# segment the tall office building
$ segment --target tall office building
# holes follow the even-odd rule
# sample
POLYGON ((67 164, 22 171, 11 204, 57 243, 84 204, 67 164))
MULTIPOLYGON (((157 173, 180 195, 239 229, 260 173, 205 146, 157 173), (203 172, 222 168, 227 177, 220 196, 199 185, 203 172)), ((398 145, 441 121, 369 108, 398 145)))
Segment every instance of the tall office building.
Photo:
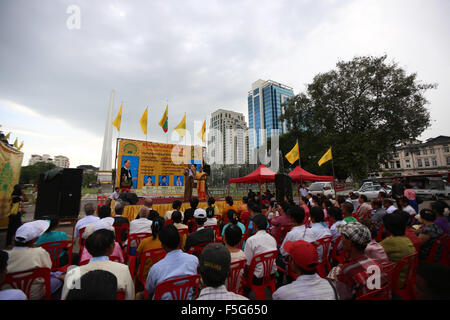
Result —
POLYGON ((210 132, 208 142, 208 149, 211 151, 210 156, 214 161, 215 164, 241 164, 248 163, 249 156, 248 151, 248 141, 247 136, 248 132, 248 128, 243 114, 237 112, 221 109, 219 109, 211 114, 210 125, 210 132))
POLYGON ((249 146, 251 150, 264 144, 266 139, 272 135, 271 129, 278 129, 278 133, 281 135, 289 131, 289 129, 287 121, 280 122, 279 118, 284 112, 284 106, 281 105, 285 103, 291 98, 295 96, 292 88, 274 81, 270 80, 265 81, 260 79, 252 84, 252 89, 248 94, 249 133, 249 146), (265 129, 261 134, 260 133, 260 129, 265 129))

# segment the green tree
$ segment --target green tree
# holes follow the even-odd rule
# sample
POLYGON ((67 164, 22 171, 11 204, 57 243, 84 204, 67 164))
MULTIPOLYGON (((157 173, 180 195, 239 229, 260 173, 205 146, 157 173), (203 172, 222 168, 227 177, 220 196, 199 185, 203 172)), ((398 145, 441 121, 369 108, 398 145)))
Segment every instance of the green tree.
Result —
POLYGON ((97 174, 95 173, 83 173, 82 185, 83 187, 87 187, 91 184, 95 184, 97 181, 97 174))
POLYGON ((292 128, 291 132, 279 138, 283 154, 290 151, 298 138, 302 166, 317 174, 331 174, 331 162, 318 166, 317 162, 331 145, 336 176, 341 179, 350 176, 357 180, 364 178, 369 172, 378 170, 380 165, 390 159, 390 155, 400 143, 418 137, 430 124, 430 115, 426 107, 427 101, 423 93, 438 85, 432 84, 423 84, 418 81, 416 73, 408 74, 394 62, 388 62, 386 55, 379 57, 366 56, 356 57, 350 61, 339 61, 336 69, 315 76, 312 83, 307 86, 306 92, 297 95, 287 102, 285 115, 279 119, 288 121, 292 128))
POLYGON ((38 182, 40 174, 41 174, 56 167, 56 165, 52 163, 38 162, 32 165, 22 167, 21 170, 19 181, 19 183, 24 184, 34 184, 38 182))

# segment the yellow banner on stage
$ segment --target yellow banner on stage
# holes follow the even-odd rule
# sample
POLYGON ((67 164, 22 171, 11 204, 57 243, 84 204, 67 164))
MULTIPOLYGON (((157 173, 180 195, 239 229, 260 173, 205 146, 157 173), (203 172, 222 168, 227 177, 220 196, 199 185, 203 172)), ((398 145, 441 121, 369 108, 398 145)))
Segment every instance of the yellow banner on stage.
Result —
POLYGON ((19 182, 21 167, 23 159, 23 153, 7 146, 3 143, 0 142, 0 226, 4 226, 6 221, 7 226, 7 218, 9 214, 11 194, 15 185, 19 182))
POLYGON ((197 171, 202 164, 204 154, 202 146, 187 146, 149 142, 137 140, 119 139, 116 176, 116 187, 124 187, 129 182, 131 176, 131 191, 140 196, 180 196, 184 195, 184 171, 188 163, 197 164, 197 171))

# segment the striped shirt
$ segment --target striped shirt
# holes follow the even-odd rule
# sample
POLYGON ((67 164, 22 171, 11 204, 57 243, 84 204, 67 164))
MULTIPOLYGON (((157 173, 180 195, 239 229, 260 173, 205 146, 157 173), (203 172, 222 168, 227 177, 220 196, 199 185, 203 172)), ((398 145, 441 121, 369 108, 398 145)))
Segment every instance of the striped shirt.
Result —
POLYGON ((273 300, 335 300, 335 295, 334 290, 331 285, 327 280, 322 278, 316 273, 312 275, 300 275, 296 280, 289 284, 281 287, 273 293, 273 300))
POLYGON ((206 287, 202 289, 197 300, 249 300, 249 299, 243 296, 234 293, 227 290, 225 286, 226 285, 222 285, 216 288, 210 287, 206 287))
POLYGON ((378 266, 381 274, 382 267, 379 263, 371 259, 364 255, 362 255, 352 259, 348 261, 343 265, 342 270, 338 275, 337 280, 343 284, 345 289, 346 289, 347 293, 341 293, 340 296, 346 297, 352 299, 356 298, 367 293, 371 290, 366 285, 367 280, 373 273, 368 274, 368 268, 372 266, 378 266))

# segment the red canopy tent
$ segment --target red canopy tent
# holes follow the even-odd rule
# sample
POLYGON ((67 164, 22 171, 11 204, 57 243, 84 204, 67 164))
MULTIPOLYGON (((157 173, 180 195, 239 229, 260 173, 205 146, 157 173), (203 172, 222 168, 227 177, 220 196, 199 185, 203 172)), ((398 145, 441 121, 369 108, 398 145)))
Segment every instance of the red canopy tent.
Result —
POLYGON ((255 171, 251 173, 246 176, 239 178, 237 178, 229 179, 229 183, 257 183, 274 182, 276 173, 269 169, 265 166, 262 163, 255 171))
POLYGON ((237 178, 229 179, 228 190, 228 195, 230 192, 230 183, 248 183, 246 184, 258 183, 260 192, 261 194, 261 183, 274 182, 276 173, 269 169, 265 166, 262 163, 255 171, 243 177, 239 178, 237 178))
POLYGON ((298 166, 288 174, 291 176, 293 182, 312 181, 334 181, 334 177, 332 176, 319 176, 311 173, 298 166))

